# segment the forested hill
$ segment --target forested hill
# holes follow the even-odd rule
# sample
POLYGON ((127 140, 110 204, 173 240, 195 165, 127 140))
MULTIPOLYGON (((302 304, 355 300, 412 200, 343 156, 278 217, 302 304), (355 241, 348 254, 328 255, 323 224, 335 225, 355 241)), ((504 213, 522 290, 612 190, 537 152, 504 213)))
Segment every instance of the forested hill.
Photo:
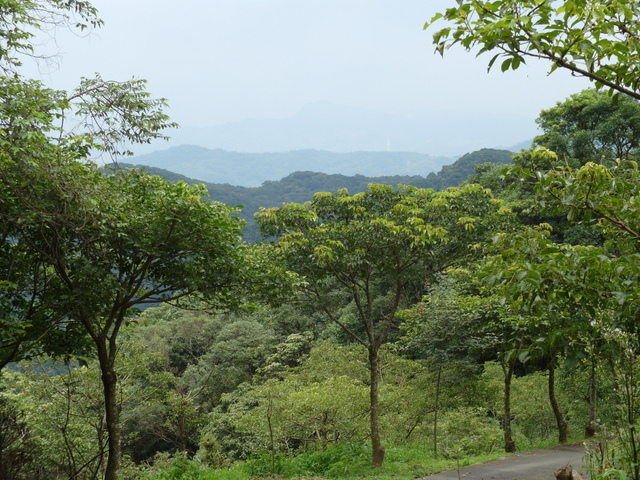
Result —
MULTIPOLYGON (((505 150, 483 149, 465 155, 451 165, 445 166, 436 174, 426 176, 375 176, 330 174, 307 171, 294 172, 279 180, 273 181, 265 181, 260 187, 248 187, 205 182, 187 177, 164 169, 142 165, 134 165, 150 173, 158 175, 173 181, 182 180, 190 184, 199 183, 205 184, 212 199, 233 206, 242 206, 241 216, 249 223, 245 229, 246 240, 251 242, 259 240, 259 233, 253 221, 253 215, 262 207, 270 207, 279 206, 283 203, 294 202, 298 203, 311 200, 314 193, 321 191, 333 192, 345 187, 351 194, 366 190, 369 183, 376 183, 394 185, 402 184, 425 188, 441 189, 457 185, 474 173, 476 164, 491 163, 501 164, 510 162, 512 152, 505 150)), ((131 164, 118 163, 121 168, 135 167, 131 164)))
POLYGON ((489 149, 482 149, 477 151, 466 154, 450 165, 446 165, 437 173, 430 173, 425 180, 428 187, 438 190, 457 185, 465 180, 474 173, 476 165, 485 163, 504 164, 510 163, 513 152, 505 150, 489 149))
POLYGON ((359 174, 363 174, 373 177, 393 175, 418 175, 425 176, 452 162, 452 158, 431 156, 414 152, 361 151, 347 152, 335 152, 311 149, 282 152, 271 152, 261 153, 228 151, 220 149, 210 149, 192 145, 183 145, 131 158, 132 163, 165 169, 212 183, 225 183, 250 187, 257 187, 267 180, 278 180, 296 171, 312 171, 349 176, 359 174))

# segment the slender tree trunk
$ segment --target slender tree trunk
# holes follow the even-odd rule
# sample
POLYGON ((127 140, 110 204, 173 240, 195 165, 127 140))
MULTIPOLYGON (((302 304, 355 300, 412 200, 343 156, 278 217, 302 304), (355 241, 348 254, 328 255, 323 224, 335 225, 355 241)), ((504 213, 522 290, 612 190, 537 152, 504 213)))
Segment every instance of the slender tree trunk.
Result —
POLYGON ((105 405, 105 412, 106 428, 108 436, 108 456, 104 476, 104 480, 117 480, 121 457, 120 429, 119 418, 119 407, 117 401, 117 378, 114 359, 110 352, 106 341, 97 340, 98 355, 101 371, 101 377, 103 386, 105 405))
POLYGON ((567 443, 568 439, 568 425, 559 406, 555 393, 555 367, 554 362, 552 359, 548 368, 549 373, 548 380, 548 390, 550 403, 555 416, 558 429, 558 434, 559 442, 563 444, 567 443))
POLYGON ((511 423, 511 387, 513 374, 515 366, 515 358, 513 359, 509 358, 508 360, 502 362, 504 377, 504 391, 503 414, 503 419, 502 424, 504 435, 504 445, 505 452, 511 453, 516 451, 516 444, 513 438, 511 423))
POLYGON ((440 364, 438 370, 436 381, 436 390, 434 411, 433 428, 433 446, 434 458, 437 458, 438 449, 437 448, 438 419, 439 411, 439 405, 441 382, 442 364, 440 364))
POLYGON ((385 454, 385 450, 381 442, 379 428, 379 395, 378 391, 379 375, 379 348, 375 345, 370 345, 369 350, 370 382, 370 415, 371 431, 372 453, 372 466, 377 467, 382 466, 385 454))
POLYGON ((633 480, 640 480, 640 450, 637 439, 637 423, 636 400, 637 386, 635 382, 636 359, 636 352, 629 349, 627 350, 628 358, 623 357, 624 367, 622 376, 623 380, 624 397, 623 401, 625 406, 626 425, 625 429, 628 436, 628 445, 624 448, 629 451, 625 455, 628 459, 630 465, 633 470, 633 480))
POLYGON ((592 356, 591 361, 590 381, 589 398, 589 417, 588 422, 585 428, 585 438, 594 438, 596 433, 597 415, 597 369, 595 356, 592 356))

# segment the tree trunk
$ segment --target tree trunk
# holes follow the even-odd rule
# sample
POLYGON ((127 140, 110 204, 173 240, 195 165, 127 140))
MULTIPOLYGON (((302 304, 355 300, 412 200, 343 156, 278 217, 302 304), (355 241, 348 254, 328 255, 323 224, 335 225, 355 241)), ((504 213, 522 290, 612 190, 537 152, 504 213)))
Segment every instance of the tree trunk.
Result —
POLYGON ((588 422, 585 428, 585 438, 595 438, 597 421, 597 369, 595 356, 592 356, 591 363, 590 381, 589 400, 589 417, 588 422))
POLYGON ((370 383, 370 415, 371 431, 372 453, 372 467, 381 467, 384 459, 385 450, 381 443, 379 428, 379 396, 378 392, 379 372, 379 350, 377 346, 371 345, 369 349, 370 383))
POLYGON ((437 458, 437 441, 438 423, 439 405, 439 401, 441 384, 441 380, 442 364, 440 364, 438 370, 436 381, 436 390, 434 411, 433 426, 433 446, 434 458, 437 458))
POLYGON ((503 419, 502 424, 504 435, 504 440, 505 444, 504 448, 506 453, 511 453, 516 451, 516 444, 512 434, 511 421, 511 386, 515 363, 515 358, 506 360, 502 362, 504 377, 504 391, 503 414, 503 419))
POLYGON ((548 368, 549 373, 548 382, 549 399, 557 422, 559 443, 566 444, 568 440, 568 425, 565 420, 556 398, 555 391, 555 367, 554 362, 552 359, 548 368))
POLYGON ((105 412, 106 428, 108 436, 108 456, 104 476, 104 480, 117 480, 121 454, 119 412, 119 407, 117 401, 117 378, 114 359, 109 353, 109 348, 106 341, 101 342, 97 339, 96 344, 98 348, 98 357, 102 374, 101 377, 103 386, 105 405, 105 412))

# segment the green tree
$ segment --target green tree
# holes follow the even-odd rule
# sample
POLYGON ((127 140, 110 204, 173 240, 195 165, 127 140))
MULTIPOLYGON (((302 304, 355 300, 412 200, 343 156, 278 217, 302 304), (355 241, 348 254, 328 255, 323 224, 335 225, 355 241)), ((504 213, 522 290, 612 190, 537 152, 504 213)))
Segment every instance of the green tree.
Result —
POLYGON ((400 345, 415 355, 428 358, 437 370, 436 403, 433 414, 433 452, 438 453, 438 436, 440 405, 440 398, 445 399, 441 404, 446 412, 446 396, 441 394, 440 383, 447 379, 442 374, 455 365, 456 378, 454 382, 458 388, 470 389, 468 383, 462 380, 477 373, 484 361, 498 359, 503 373, 503 392, 502 413, 495 412, 496 416, 500 416, 503 431, 505 452, 514 452, 516 447, 512 431, 511 394, 512 383, 519 356, 527 340, 525 330, 517 325, 508 307, 500 304, 499 298, 486 292, 475 282, 469 271, 459 269, 443 279, 440 284, 432 288, 422 301, 402 313, 404 335, 400 340, 400 345))
POLYGON ((565 164, 568 163, 575 167, 590 161, 610 164, 617 159, 629 159, 636 158, 640 147, 640 105, 638 101, 626 96, 616 98, 591 88, 574 95, 562 102, 558 102, 556 106, 540 113, 537 122, 543 133, 534 139, 534 145, 543 146, 555 152, 565 164))
POLYGON ((503 224, 509 215, 487 190, 475 185, 438 192, 402 186, 396 189, 390 186, 370 185, 368 191, 351 196, 345 189, 335 193, 317 193, 312 201, 304 204, 288 204, 280 208, 264 209, 256 215, 265 236, 279 236, 277 245, 287 265, 302 277, 302 293, 353 339, 367 349, 369 357, 370 381, 370 419, 373 466, 381 466, 384 454, 379 428, 379 350, 395 327, 395 313, 420 298, 425 284, 438 272, 447 267, 470 258, 481 252, 476 246, 486 239, 491 229, 503 224), (339 314, 336 304, 328 301, 335 289, 336 284, 340 285, 356 313, 354 326, 339 314))
MULTIPOLYGON (((56 283, 57 299, 56 310, 80 325, 88 335, 96 352, 102 373, 109 444, 109 460, 104 478, 116 478, 120 454, 119 410, 116 401, 116 359, 118 334, 136 306, 174 300, 200 290, 220 304, 232 303, 231 288, 241 282, 240 263, 243 249, 238 247, 240 222, 230 215, 230 207, 202 201, 203 188, 171 183, 131 170, 106 177, 94 167, 78 165, 72 162, 68 174, 74 172, 73 185, 89 187, 90 194, 82 197, 83 204, 68 210, 67 203, 44 205, 38 216, 32 216, 30 190, 34 185, 29 176, 24 176, 10 186, 22 194, 15 199, 23 203, 25 215, 20 215, 10 220, 20 224, 20 237, 30 244, 32 250, 45 258, 56 283)), ((45 175, 45 182, 54 181, 45 175)))
MULTIPOLYGON (((83 80, 82 86, 72 94, 47 88, 39 82, 13 77, 0 77, 0 252, 0 284, 4 291, 0 299, 0 309, 4 318, 0 343, 0 367, 42 349, 52 353, 70 353, 73 347, 82 347, 77 328, 69 322, 65 311, 60 309, 60 284, 51 274, 51 264, 43 251, 36 251, 28 238, 33 232, 26 234, 34 222, 41 221, 41 227, 56 216, 76 211, 80 224, 90 220, 89 206, 92 196, 107 194, 98 186, 101 175, 87 160, 90 150, 95 148, 112 153, 119 151, 121 141, 148 141, 162 136, 160 129, 172 125, 162 111, 164 100, 151 99, 144 89, 145 83, 137 80, 122 83, 106 82, 98 76, 91 80, 83 80), (64 130, 62 126, 67 116, 82 119, 87 126, 82 133, 64 130), (87 218, 79 219, 83 211, 87 218)), ((41 230, 43 237, 54 238, 48 232, 41 230)), ((74 228, 70 220, 66 227, 74 228)))
MULTIPOLYGON (((553 374, 561 355, 574 361, 589 354, 596 357, 604 355, 603 345, 610 331, 620 329, 624 332, 634 331, 635 306, 626 302, 627 295, 633 296, 638 276, 637 259, 629 255, 611 256, 604 247, 561 245, 555 244, 548 239, 548 233, 543 229, 509 237, 498 237, 499 255, 487 259, 482 275, 490 285, 499 287, 506 300, 517 311, 524 311, 528 316, 533 315, 540 340, 534 344, 533 356, 537 349, 548 358, 547 367, 549 371, 549 396, 561 433, 564 421, 553 398, 554 381, 553 374)), ((591 370, 590 393, 591 413, 587 430, 595 423, 596 370, 593 364, 591 370)))
POLYGON ((13 74, 22 64, 23 60, 28 58, 45 61, 53 60, 56 54, 39 51, 36 46, 43 48, 43 42, 33 42, 37 34, 51 35, 56 29, 63 28, 80 31, 90 28, 100 27, 103 23, 99 18, 97 10, 89 1, 83 0, 7 0, 2 4, 0 19, 0 69, 7 75, 13 74))
MULTIPOLYGON (((109 455, 105 471, 106 479, 115 480, 120 462, 119 412, 116 400, 116 356, 119 331, 139 305, 171 301, 198 291, 220 306, 244 301, 243 293, 230 294, 233 287, 246 282, 252 264, 260 275, 269 272, 266 256, 257 249, 250 251, 239 244, 241 221, 232 216, 233 210, 216 202, 206 203, 204 187, 173 184, 137 171, 121 171, 105 176, 88 158, 94 149, 112 154, 127 153, 122 142, 144 142, 163 137, 162 129, 173 125, 163 111, 165 100, 149 98, 144 81, 111 82, 99 77, 81 80, 78 88, 70 93, 48 89, 40 83, 15 75, 0 78, 0 241, 2 285, 8 293, 2 296, 0 308, 9 320, 2 323, 1 363, 50 349, 50 339, 64 339, 72 350, 54 341, 55 351, 71 355, 76 347, 91 347, 97 356, 102 373, 109 455)), ((50 0, 41 2, 15 1, 5 4, 7 15, 1 18, 13 27, 3 31, 6 49, 0 56, 4 68, 17 68, 20 62, 12 56, 18 50, 29 53, 33 29, 70 22, 73 14, 92 23, 96 12, 87 2, 50 0)), ((272 293, 279 289, 278 278, 272 277, 272 293)))
POLYGON ((490 69, 500 57, 502 71, 518 69, 529 58, 540 58, 549 61, 551 72, 559 68, 567 69, 576 75, 585 77, 595 82, 597 87, 603 86, 640 100, 640 68, 638 60, 640 53, 640 40, 637 35, 640 19, 638 5, 621 0, 606 1, 592 0, 581 1, 565 0, 540 1, 536 0, 458 0, 457 5, 437 14, 424 25, 428 28, 443 19, 448 25, 434 33, 433 40, 437 51, 441 54, 454 45, 459 45, 468 50, 475 50, 480 54, 487 52, 497 52, 488 62, 490 69))
MULTIPOLYGON (((314 449, 321 450, 336 442, 361 442, 367 435, 369 414, 367 352, 360 344, 342 346, 326 341, 322 341, 312 348, 308 357, 302 365, 287 370, 277 379, 269 379, 264 383, 252 386, 244 392, 235 392, 225 398, 233 399, 223 413, 215 412, 212 416, 211 428, 221 424, 229 425, 226 429, 240 434, 249 442, 256 442, 252 451, 266 449, 276 452, 314 449)), ((430 403, 433 387, 431 374, 418 362, 401 358, 384 348, 380 358, 380 367, 385 379, 381 384, 381 400, 386 407, 381 414, 381 428, 394 436, 396 441, 403 442, 423 424, 425 405, 430 403)), ((223 444, 226 440, 221 434, 220 440, 223 444)))
POLYGON ((196 363, 188 366, 184 373, 182 379, 186 386, 204 410, 209 410, 218 403, 221 395, 231 392, 241 383, 250 381, 257 371, 264 363, 267 357, 275 348, 276 342, 272 331, 258 322, 251 320, 238 319, 230 321, 222 327, 205 352, 196 363))

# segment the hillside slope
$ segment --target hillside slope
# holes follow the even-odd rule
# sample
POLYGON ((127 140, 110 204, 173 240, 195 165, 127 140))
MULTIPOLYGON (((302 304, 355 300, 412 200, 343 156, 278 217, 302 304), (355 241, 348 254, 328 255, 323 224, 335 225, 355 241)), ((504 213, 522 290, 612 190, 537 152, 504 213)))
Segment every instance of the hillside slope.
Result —
POLYGON ((140 168, 150 173, 164 177, 171 181, 184 181, 191 184, 202 183, 207 187, 211 199, 233 206, 242 207, 241 217, 248 221, 245 230, 246 240, 252 242, 257 241, 261 238, 252 216, 262 207, 268 208, 291 202, 301 203, 312 199, 314 193, 321 191, 333 192, 345 187, 352 194, 365 190, 370 183, 377 183, 393 185, 404 184, 424 188, 442 189, 457 185, 474 173, 475 165, 482 163, 509 163, 512 153, 506 150, 483 149, 465 155, 452 164, 444 167, 436 174, 431 174, 426 177, 417 175, 411 176, 375 176, 331 174, 309 171, 296 171, 278 180, 264 181, 261 186, 253 187, 239 186, 226 183, 212 183, 194 179, 165 169, 146 165, 118 164, 119 168, 140 168))
POLYGON ((430 172, 436 171, 443 165, 449 163, 454 159, 441 157, 435 158, 428 155, 412 152, 355 152, 343 153, 315 150, 301 150, 285 152, 259 153, 233 152, 220 149, 213 150, 193 145, 184 145, 148 154, 134 157, 129 162, 143 165, 160 168, 212 183, 229 184, 248 187, 258 187, 265 181, 278 180, 296 171, 311 171, 349 176, 361 174, 371 177, 401 175, 418 175, 425 176, 430 172))

